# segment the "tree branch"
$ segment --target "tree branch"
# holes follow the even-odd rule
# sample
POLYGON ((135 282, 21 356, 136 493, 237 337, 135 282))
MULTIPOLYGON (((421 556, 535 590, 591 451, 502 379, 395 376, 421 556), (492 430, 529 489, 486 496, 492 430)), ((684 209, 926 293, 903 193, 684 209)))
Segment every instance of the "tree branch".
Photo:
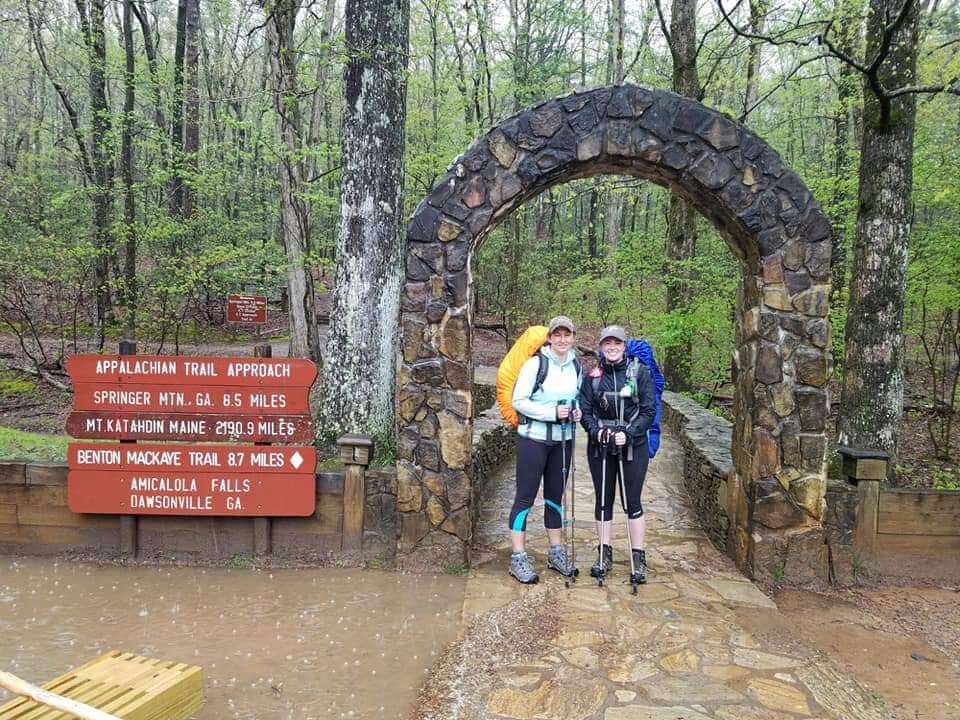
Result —
POLYGON ((86 144, 80 127, 79 116, 64 88, 55 77, 48 63, 42 38, 42 31, 33 13, 31 5, 27 2, 28 23, 33 43, 44 71, 53 86, 59 97, 69 120, 78 149, 81 169, 88 181, 93 182, 93 169, 90 161, 86 144))

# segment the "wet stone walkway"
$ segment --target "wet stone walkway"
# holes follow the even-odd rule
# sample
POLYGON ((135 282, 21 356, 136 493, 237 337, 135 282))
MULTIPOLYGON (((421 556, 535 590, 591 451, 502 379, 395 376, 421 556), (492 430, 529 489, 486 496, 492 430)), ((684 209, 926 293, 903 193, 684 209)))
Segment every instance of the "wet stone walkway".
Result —
POLYGON ((501 665, 461 717, 586 720, 767 720, 828 719, 879 720, 890 717, 879 698, 873 697, 822 655, 796 642, 751 636, 737 625, 736 614, 755 608, 777 611, 774 602, 738 572, 734 564, 711 545, 688 508, 680 483, 682 458, 677 444, 664 437, 664 445, 650 469, 643 499, 648 515, 647 554, 651 577, 636 597, 630 594, 626 531, 619 505, 615 515, 614 570, 602 589, 588 574, 596 552, 589 471, 581 441, 576 457, 577 555, 581 578, 567 590, 558 574, 545 571, 547 542, 542 526, 542 503, 530 514, 527 543, 542 579, 539 586, 523 587, 506 574, 510 546, 504 521, 513 498, 513 466, 506 467, 484 505, 477 543, 478 566, 469 579, 464 610, 465 622, 532 593, 559 600, 557 631, 535 656, 501 665))

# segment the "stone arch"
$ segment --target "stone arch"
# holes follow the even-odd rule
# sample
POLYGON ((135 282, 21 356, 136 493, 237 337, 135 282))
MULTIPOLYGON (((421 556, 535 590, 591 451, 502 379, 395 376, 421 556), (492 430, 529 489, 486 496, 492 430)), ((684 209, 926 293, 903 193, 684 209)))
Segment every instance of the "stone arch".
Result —
POLYGON ((729 117, 673 93, 628 85, 595 89, 549 100, 506 120, 473 143, 418 206, 407 229, 406 280, 401 297, 401 356, 398 363, 398 506, 401 518, 400 561, 412 565, 441 566, 468 558, 472 528, 470 467, 472 436, 471 283, 470 256, 488 232, 525 201, 559 182, 606 173, 634 175, 669 188, 711 220, 741 263, 742 275, 737 297, 735 422, 732 452, 736 474, 727 481, 728 551, 747 574, 779 561, 794 543, 811 547, 818 542, 824 505, 829 327, 830 224, 803 182, 763 140, 729 117))

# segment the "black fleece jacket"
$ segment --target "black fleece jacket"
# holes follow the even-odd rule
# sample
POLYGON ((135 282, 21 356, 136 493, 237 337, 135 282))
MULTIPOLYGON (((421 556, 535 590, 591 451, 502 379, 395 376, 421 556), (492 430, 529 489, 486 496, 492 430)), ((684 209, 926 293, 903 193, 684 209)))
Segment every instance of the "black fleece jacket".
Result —
POLYGON ((623 404, 623 415, 629 444, 636 445, 646 442, 646 433, 654 421, 656 410, 655 388, 649 368, 638 362, 637 391, 635 395, 617 400, 609 396, 604 400, 604 393, 618 393, 626 383, 629 358, 625 357, 615 365, 602 358, 597 368, 602 372, 595 396, 593 372, 586 374, 582 382, 579 397, 582 414, 581 424, 587 432, 590 444, 595 444, 601 421, 618 421, 618 402, 623 404))

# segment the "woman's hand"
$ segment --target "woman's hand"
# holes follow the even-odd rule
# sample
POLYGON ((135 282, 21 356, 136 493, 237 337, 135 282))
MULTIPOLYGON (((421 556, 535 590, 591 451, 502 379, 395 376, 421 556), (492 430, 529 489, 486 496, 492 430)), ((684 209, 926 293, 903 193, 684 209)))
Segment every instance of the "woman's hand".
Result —
POLYGON ((582 412, 579 407, 574 407, 572 411, 571 416, 574 422, 579 422, 582 418, 582 412))
POLYGON ((569 405, 563 404, 558 404, 556 407, 556 413, 558 420, 566 420, 570 417, 571 409, 569 405))
POLYGON ((626 444, 627 437, 625 432, 620 432, 615 433, 614 438, 615 444, 618 446, 622 446, 626 444))

